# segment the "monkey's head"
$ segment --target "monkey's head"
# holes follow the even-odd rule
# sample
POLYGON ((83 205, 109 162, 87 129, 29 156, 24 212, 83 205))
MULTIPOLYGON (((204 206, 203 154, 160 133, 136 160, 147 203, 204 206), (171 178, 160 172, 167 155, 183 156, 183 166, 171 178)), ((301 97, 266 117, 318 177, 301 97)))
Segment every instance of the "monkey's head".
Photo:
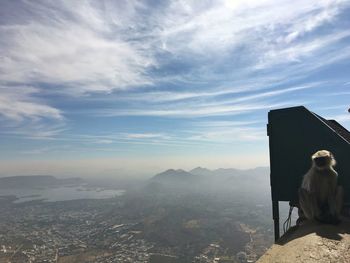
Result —
POLYGON ((312 159, 314 166, 315 166, 319 169, 323 169, 328 168, 332 166, 335 166, 336 162, 333 155, 330 151, 325 150, 321 150, 319 151, 318 151, 312 155, 312 159))

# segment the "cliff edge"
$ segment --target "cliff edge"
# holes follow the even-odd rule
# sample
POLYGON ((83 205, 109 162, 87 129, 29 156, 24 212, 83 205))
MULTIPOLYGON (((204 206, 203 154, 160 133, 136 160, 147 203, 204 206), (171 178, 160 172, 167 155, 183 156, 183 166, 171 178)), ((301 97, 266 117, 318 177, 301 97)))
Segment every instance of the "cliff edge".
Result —
POLYGON ((256 263, 317 263, 346 263, 350 262, 350 219, 346 218, 338 225, 329 225, 308 221, 301 226, 293 227, 274 244, 256 263))

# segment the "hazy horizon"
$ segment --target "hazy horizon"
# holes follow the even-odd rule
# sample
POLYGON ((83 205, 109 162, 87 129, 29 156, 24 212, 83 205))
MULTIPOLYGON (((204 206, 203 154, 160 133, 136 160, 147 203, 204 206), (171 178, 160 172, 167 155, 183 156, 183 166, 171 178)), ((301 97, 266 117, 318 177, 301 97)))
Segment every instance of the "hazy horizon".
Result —
POLYGON ((269 165, 268 138, 266 134, 267 112, 272 109, 302 105, 326 118, 334 118, 348 129, 350 128, 349 100, 350 96, 350 29, 350 1, 243 1, 235 0, 201 1, 10 1, 0 1, 0 176, 39 174, 78 176, 123 176, 151 175, 170 168, 191 169, 198 166, 210 168, 251 168, 269 165))
POLYGON ((229 169, 246 170, 264 168, 268 169, 270 166, 243 167, 226 166, 216 167, 207 167, 199 165, 194 167, 190 166, 186 167, 180 166, 158 167, 154 167, 141 173, 139 170, 114 169, 108 170, 100 170, 103 172, 95 172, 94 170, 87 173, 81 173, 81 166, 79 165, 76 167, 80 169, 75 169, 69 166, 62 170, 63 165, 55 163, 53 164, 58 166, 56 167, 48 166, 44 166, 44 168, 39 169, 36 167, 42 167, 42 164, 35 163, 31 166, 35 169, 31 170, 26 166, 23 166, 22 169, 15 169, 11 170, 10 168, 6 169, 7 168, 1 169, 9 172, 5 173, 3 171, 0 175, 0 178, 4 177, 19 176, 46 175, 54 176, 58 178, 62 178, 77 177, 89 179, 93 178, 110 179, 121 179, 125 177, 132 179, 147 179, 165 171, 173 169, 176 170, 183 170, 188 172, 196 168, 203 168, 208 170, 213 171, 220 169, 229 169))

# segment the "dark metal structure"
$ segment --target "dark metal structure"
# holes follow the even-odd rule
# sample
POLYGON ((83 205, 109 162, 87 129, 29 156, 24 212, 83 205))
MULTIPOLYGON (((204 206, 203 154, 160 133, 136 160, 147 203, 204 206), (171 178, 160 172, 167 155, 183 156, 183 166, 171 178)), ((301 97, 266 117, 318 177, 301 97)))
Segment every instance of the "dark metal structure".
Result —
POLYGON ((270 159, 270 177, 272 200, 275 240, 280 237, 279 228, 279 201, 289 201, 291 205, 296 206, 298 203, 298 197, 297 193, 304 174, 307 172, 311 165, 311 155, 317 151, 323 149, 331 151, 334 155, 337 161, 337 165, 335 168, 339 174, 338 183, 344 187, 345 197, 345 204, 350 204, 350 132, 334 120, 327 120, 303 107, 304 106, 295 107, 275 110, 271 110, 268 115, 268 119, 267 132, 269 137, 270 159))

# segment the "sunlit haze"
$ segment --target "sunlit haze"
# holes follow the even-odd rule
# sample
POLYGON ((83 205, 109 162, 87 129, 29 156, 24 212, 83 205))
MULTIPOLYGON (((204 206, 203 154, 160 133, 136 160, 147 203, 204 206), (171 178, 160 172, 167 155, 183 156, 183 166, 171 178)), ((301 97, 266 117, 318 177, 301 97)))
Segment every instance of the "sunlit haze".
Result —
POLYGON ((117 176, 152 175, 168 168, 191 169, 198 166, 210 168, 250 168, 268 165, 268 138, 266 134, 267 112, 272 109, 302 105, 322 116, 335 119, 350 129, 350 18, 350 1, 274 1, 270 0, 230 1, 130 1, 22 1, 2 0, 0 6, 0 176, 39 174, 70 176, 117 176))

